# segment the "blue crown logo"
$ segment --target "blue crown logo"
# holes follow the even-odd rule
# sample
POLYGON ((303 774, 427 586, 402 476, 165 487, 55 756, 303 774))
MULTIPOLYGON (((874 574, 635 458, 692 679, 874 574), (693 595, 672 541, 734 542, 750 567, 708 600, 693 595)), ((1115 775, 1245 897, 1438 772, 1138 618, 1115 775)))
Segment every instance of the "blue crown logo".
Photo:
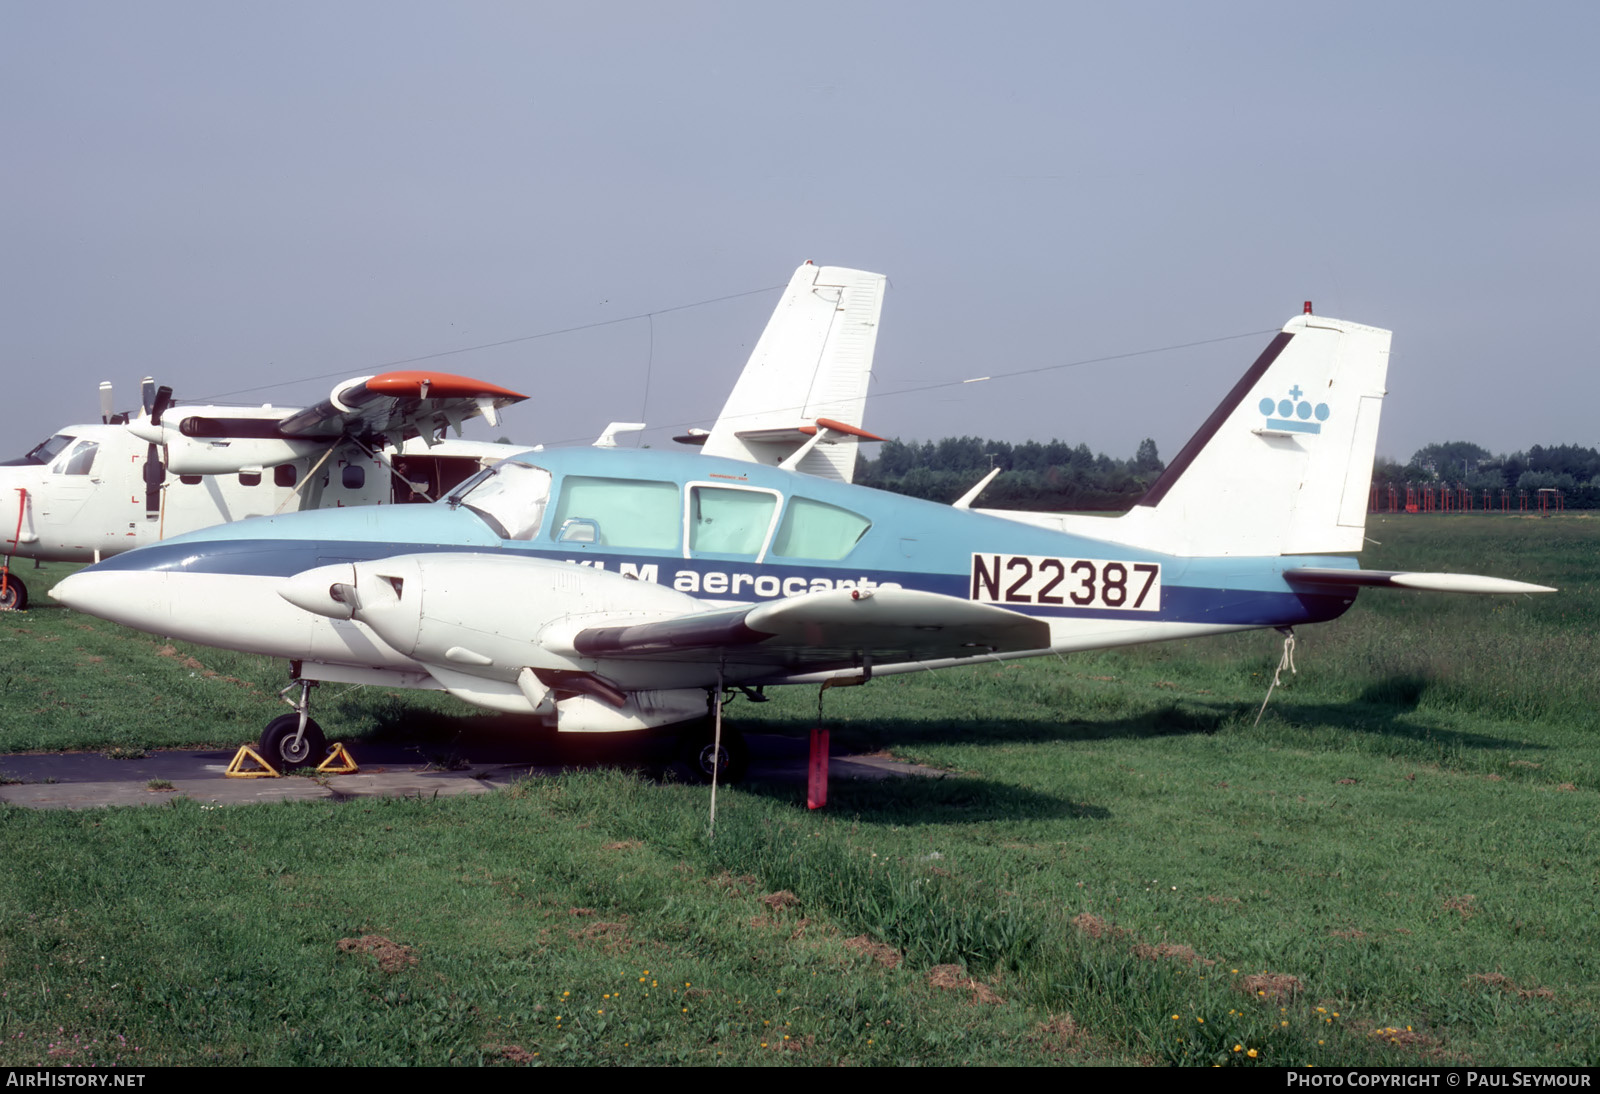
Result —
POLYGON ((1330 409, 1327 403, 1319 403, 1314 406, 1300 397, 1305 394, 1296 384, 1287 394, 1291 397, 1279 400, 1268 397, 1262 398, 1259 404, 1260 412, 1267 417, 1267 428, 1313 434, 1321 433, 1321 423, 1327 420, 1330 414, 1330 409))

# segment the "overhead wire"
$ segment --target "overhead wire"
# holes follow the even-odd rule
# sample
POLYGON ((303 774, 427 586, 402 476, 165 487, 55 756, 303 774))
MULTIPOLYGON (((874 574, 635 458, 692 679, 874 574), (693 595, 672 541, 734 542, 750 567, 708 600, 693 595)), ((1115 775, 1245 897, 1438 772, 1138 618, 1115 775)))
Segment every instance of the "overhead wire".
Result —
MULTIPOLYGON (((495 341, 382 362, 366 366, 366 370, 381 370, 466 353, 495 348, 624 323, 690 309, 773 291, 785 287, 779 284, 625 316, 495 341)), ((249 393, 324 379, 350 376, 355 369, 343 369, 189 399, 189 403, 205 403, 249 393)))
MULTIPOLYGON (((365 368, 375 371, 616 325, 643 319, 650 323, 649 359, 646 384, 653 369, 654 343, 654 317, 779 290, 786 286, 779 284, 594 322, 372 364, 365 368)), ((966 378, 937 381, 867 394, 867 400, 879 400, 983 382, 990 382, 1115 361, 1126 360, 1276 333, 1275 327, 1155 347, 966 378)), ((200 397, 186 401, 200 403, 301 383, 350 375, 350 368, 200 397)), ((684 421, 668 425, 651 427, 641 432, 653 434, 694 427, 696 421, 684 421)), ((542 442, 547 447, 586 443, 593 439, 586 435, 542 442)), ((771 408, 765 412, 804 412, 805 406, 771 408)))

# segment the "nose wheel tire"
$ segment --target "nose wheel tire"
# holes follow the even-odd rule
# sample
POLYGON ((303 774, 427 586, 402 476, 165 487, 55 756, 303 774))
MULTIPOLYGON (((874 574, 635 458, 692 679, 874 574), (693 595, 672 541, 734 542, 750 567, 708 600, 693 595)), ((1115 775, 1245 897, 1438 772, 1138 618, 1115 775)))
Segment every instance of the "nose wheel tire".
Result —
POLYGON ((10 576, 7 580, 5 589, 0 594, 0 611, 21 611, 27 609, 28 597, 26 586, 14 576, 10 576))
POLYGON ((308 718, 305 723, 305 733, 296 741, 301 717, 294 712, 280 716, 270 722, 262 733, 259 744, 262 757, 282 771, 320 763, 326 756, 326 739, 318 723, 308 718))
MULTIPOLYGON (((692 780, 704 783, 711 783, 715 742, 713 725, 709 721, 697 723, 683 732, 679 740, 676 766, 692 780)), ((723 724, 720 755, 716 756, 718 783, 731 784, 743 779, 748 769, 749 757, 748 747, 739 731, 723 724)))

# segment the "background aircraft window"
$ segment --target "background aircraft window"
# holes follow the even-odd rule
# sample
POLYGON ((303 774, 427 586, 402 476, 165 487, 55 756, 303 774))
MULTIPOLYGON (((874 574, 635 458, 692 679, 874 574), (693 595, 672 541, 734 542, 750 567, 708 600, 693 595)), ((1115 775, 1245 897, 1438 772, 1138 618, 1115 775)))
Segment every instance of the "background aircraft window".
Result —
POLYGON ((297 468, 292 464, 281 464, 274 468, 274 484, 279 487, 294 487, 297 481, 297 468))
POLYGON ((550 494, 552 477, 547 470, 509 458, 500 462, 460 488, 448 499, 452 505, 461 504, 484 520, 502 539, 530 540, 538 533, 550 494))
POLYGON ((589 521, 598 529, 598 539, 573 542, 595 542, 603 546, 671 550, 678 549, 682 521, 679 490, 675 483, 640 480, 568 476, 564 481, 552 526, 558 530, 569 520, 589 521))
POLYGON ((238 473, 238 480, 241 486, 251 487, 259 485, 261 481, 262 476, 260 472, 252 472, 242 471, 238 473))
POLYGON ((5 461, 8 465, 31 464, 48 465, 77 438, 70 435, 57 434, 38 445, 19 460, 5 461))
POLYGON ((356 464, 348 464, 342 470, 341 481, 344 488, 353 490, 363 488, 365 481, 365 468, 356 464))
POLYGON ((862 516, 842 508, 795 496, 790 501, 772 548, 773 556, 822 560, 839 560, 847 556, 870 527, 872 522, 862 516))
POLYGON ((70 475, 86 475, 90 473, 98 448, 98 442, 85 440, 81 442, 72 451, 65 461, 63 469, 64 473, 70 475))
POLYGON ((766 539, 778 499, 776 495, 761 491, 696 486, 691 489, 689 524, 690 552, 757 557, 766 539))

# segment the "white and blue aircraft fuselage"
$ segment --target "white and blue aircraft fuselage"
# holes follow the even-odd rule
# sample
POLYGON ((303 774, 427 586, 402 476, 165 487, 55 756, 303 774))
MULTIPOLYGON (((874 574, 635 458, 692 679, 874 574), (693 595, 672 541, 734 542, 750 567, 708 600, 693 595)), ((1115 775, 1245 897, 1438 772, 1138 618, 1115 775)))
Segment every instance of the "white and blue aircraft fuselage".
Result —
MULTIPOLYGON (((1357 567, 1388 356, 1389 332, 1305 314, 1288 323, 1133 511, 1116 518, 973 510, 894 495, 793 471, 706 455, 618 449, 566 449, 527 453, 502 462, 433 505, 289 514, 216 527, 111 559, 64 580, 54 594, 73 607, 157 634, 291 659, 296 677, 442 689, 480 706, 541 717, 565 731, 633 730, 702 718, 722 688, 806 683, 1330 620, 1347 610, 1361 585, 1477 592, 1548 591, 1522 582, 1472 576, 1364 571, 1357 567)), ((301 711, 277 720, 262 744, 290 763, 321 743, 301 711)))

